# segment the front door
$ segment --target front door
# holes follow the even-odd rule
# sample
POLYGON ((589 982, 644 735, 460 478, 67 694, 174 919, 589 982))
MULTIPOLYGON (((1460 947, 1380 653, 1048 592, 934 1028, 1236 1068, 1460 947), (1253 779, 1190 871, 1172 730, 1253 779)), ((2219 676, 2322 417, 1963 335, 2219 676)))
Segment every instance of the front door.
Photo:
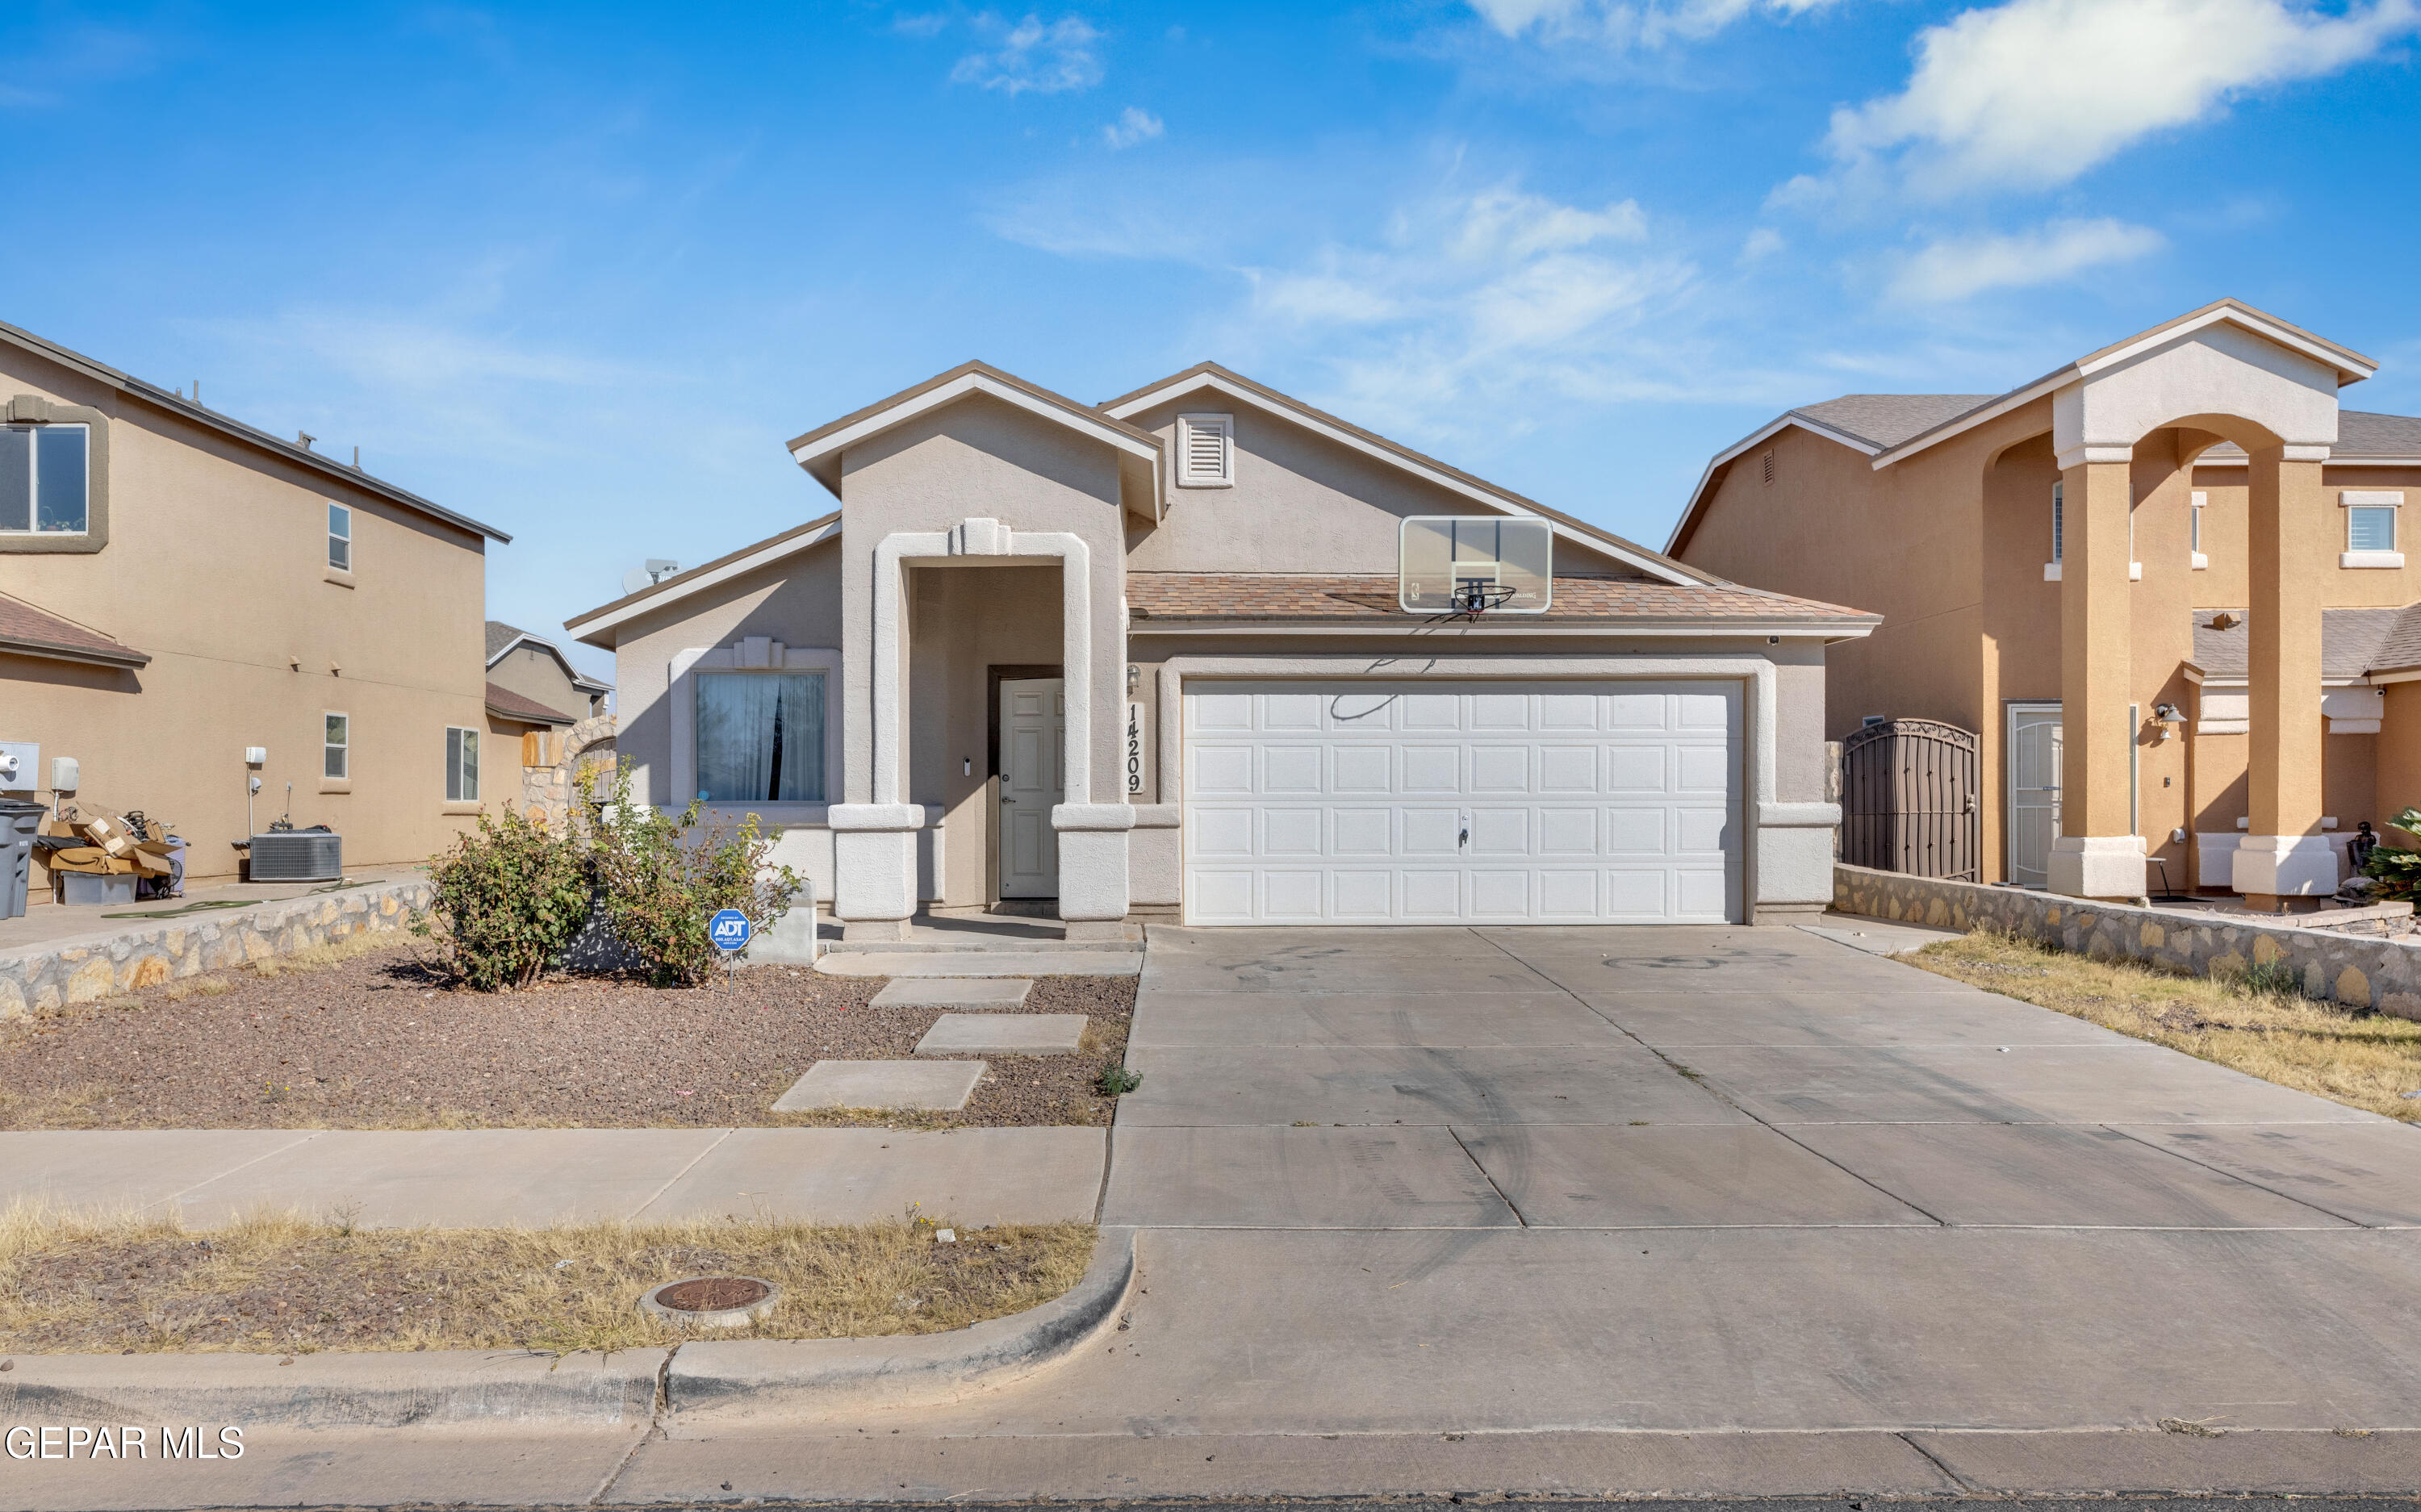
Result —
POLYGON ((2058 704, 2011 705, 2007 711, 2008 725, 2007 780, 2008 798, 2007 880, 2022 886, 2047 887, 2047 862, 2052 841, 2060 832, 2060 791, 2062 772, 2062 714, 2058 704))
POLYGON ((1056 897, 1058 891, 1058 854, 1051 810, 1064 800, 1065 699, 1063 678, 1003 679, 999 685, 1000 753, 999 895, 1004 898, 1056 897))

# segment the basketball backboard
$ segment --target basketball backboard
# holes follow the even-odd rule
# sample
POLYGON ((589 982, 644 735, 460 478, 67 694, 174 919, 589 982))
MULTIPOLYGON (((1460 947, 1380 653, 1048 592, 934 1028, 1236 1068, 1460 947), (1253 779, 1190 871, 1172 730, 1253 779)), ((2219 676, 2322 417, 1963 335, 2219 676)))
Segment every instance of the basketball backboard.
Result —
POLYGON ((1401 522, 1399 537, 1399 604, 1406 612, 1424 614, 1544 614, 1552 604, 1553 524, 1543 519, 1486 517, 1408 517, 1401 522))

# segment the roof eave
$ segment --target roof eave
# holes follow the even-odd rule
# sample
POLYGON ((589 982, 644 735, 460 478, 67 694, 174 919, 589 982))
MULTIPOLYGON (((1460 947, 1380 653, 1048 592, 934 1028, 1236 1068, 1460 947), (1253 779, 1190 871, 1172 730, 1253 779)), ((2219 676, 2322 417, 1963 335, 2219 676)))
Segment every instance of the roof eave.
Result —
POLYGON ((619 625, 695 592, 824 543, 841 535, 841 514, 837 510, 757 542, 566 620, 563 628, 583 643, 612 650, 615 643, 598 637, 619 625))
POLYGON ((115 651, 43 640, 38 637, 0 636, 0 653, 37 659, 97 665, 128 670, 141 669, 152 660, 148 654, 130 648, 115 651))
POLYGON ((1691 493, 1682 515, 1668 537, 1664 553, 1671 557, 1686 545, 1686 537, 1694 530, 1720 474, 1747 451, 1792 426, 1870 457, 1880 449, 1875 444, 1816 421, 1795 410, 1779 416, 1710 460, 1691 493))

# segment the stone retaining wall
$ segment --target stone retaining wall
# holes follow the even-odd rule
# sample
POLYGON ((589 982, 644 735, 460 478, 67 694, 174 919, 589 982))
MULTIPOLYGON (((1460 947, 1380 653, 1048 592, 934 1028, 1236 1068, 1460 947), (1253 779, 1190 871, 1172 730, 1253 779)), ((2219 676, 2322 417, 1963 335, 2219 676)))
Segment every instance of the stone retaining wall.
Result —
POLYGON ((1881 919, 1967 931, 1987 927, 2097 959, 2133 960, 2195 974, 2244 971, 2248 966, 2283 960, 2300 974, 2305 996, 2421 1021, 2421 947, 2396 940, 2213 915, 2198 917, 2148 908, 2090 902, 2038 891, 1926 879, 1835 864, 1834 910, 1881 919))
POLYGON ((156 925, 98 920, 94 935, 0 950, 0 1021, 96 1000, 138 988, 305 950, 362 932, 401 929, 433 900, 433 886, 416 877, 222 912, 199 912, 156 925), (99 932, 123 924, 118 933, 99 932))

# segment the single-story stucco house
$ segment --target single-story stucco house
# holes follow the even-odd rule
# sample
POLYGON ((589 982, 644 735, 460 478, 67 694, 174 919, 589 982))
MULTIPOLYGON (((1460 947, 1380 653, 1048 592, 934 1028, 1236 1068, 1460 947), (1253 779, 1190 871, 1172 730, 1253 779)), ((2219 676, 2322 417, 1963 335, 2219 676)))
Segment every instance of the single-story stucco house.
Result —
POLYGON ((1826 802, 1824 648, 1875 629, 1873 615, 1731 584, 1530 501, 1209 363, 1094 406, 972 362, 799 436, 790 452, 838 509, 573 618, 568 631, 617 654, 621 759, 650 803, 754 813, 784 832, 779 856, 812 876, 851 940, 900 938, 917 913, 1002 908, 1058 915, 1071 939, 1109 937, 1138 914, 1208 925, 1763 923, 1817 913, 1830 898, 1834 805, 1826 802), (1406 522, 1455 516, 1538 542, 1525 612, 1408 612, 1398 581, 1406 522))

